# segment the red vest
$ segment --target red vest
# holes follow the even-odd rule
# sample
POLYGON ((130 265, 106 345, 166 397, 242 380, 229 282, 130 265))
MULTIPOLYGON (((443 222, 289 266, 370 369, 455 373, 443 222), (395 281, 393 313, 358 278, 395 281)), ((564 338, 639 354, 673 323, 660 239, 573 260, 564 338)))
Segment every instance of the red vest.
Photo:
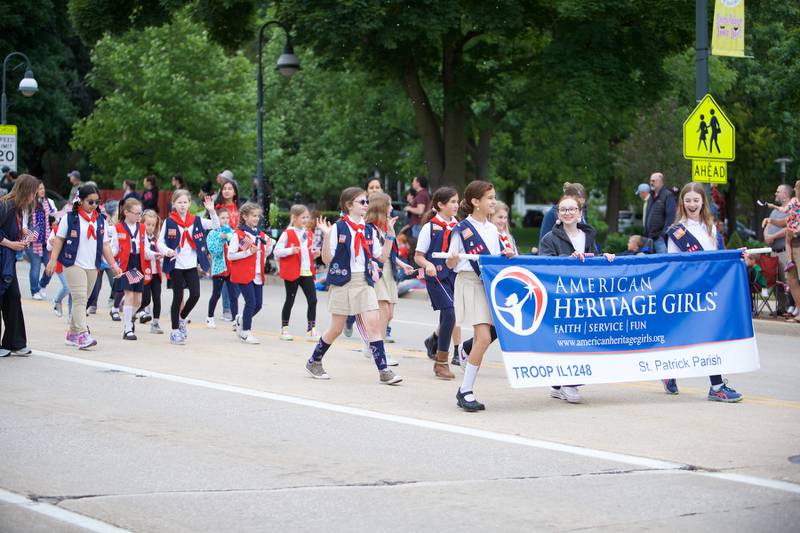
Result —
MULTIPOLYGON (((300 252, 279 258, 279 273, 281 278, 287 281, 295 281, 300 277, 302 260, 300 252)), ((300 247, 300 241, 297 232, 293 229, 286 229, 287 241, 287 249, 295 246, 300 247)), ((311 250, 312 239, 307 237, 306 242, 312 277, 315 273, 315 268, 314 259, 311 250)))
MULTIPOLYGON (((145 260, 145 268, 143 271, 144 277, 145 275, 144 282, 145 285, 149 284, 153 279, 154 275, 160 279, 162 272, 161 261, 157 259, 151 260, 145 260), (153 272, 152 268, 152 264, 155 264, 155 272, 153 272)), ((154 245, 155 245, 157 249, 157 239, 154 235, 153 241, 154 245)))
MULTIPOLYGON (((238 284, 247 284, 254 281, 256 274, 256 267, 260 271, 262 283, 266 283, 265 277, 266 245, 266 235, 262 232, 258 233, 262 243, 260 246, 261 252, 261 258, 260 265, 256 265, 256 253, 240 259, 230 261, 230 282, 238 284)), ((253 236, 240 229, 236 229, 236 233, 238 238, 238 247, 237 252, 246 251, 242 244, 244 236, 253 236)))
MULTIPOLYGON (((119 250, 116 259, 120 268, 123 272, 128 270, 128 263, 132 246, 125 222, 120 222, 115 225, 119 246, 119 250)), ((140 257, 140 262, 139 269, 143 274, 148 267, 147 262, 145 259, 144 236, 146 231, 144 223, 138 223, 137 246, 140 257)))

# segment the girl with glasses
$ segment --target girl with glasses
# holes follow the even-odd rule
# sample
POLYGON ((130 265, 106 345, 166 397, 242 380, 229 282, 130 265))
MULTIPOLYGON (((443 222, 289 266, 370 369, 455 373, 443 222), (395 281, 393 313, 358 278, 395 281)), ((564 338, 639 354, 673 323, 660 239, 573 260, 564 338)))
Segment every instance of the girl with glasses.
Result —
POLYGON ((348 315, 362 315, 374 361, 378 369, 380 383, 390 385, 398 384, 403 379, 387 367, 386 356, 383 338, 385 331, 382 327, 374 284, 379 279, 380 271, 375 259, 389 255, 395 236, 394 226, 395 218, 389 221, 383 247, 376 237, 371 226, 365 225, 364 219, 369 203, 364 190, 357 187, 350 187, 343 190, 340 197, 340 208, 345 215, 332 226, 326 219, 319 219, 317 225, 325 234, 322 250, 322 258, 329 268, 327 278, 330 283, 328 307, 332 317, 329 329, 322 335, 306 365, 306 370, 313 379, 330 379, 323 367, 322 359, 334 341, 341 335, 348 315))
POLYGON ((94 185, 84 185, 78 189, 78 198, 73 206, 73 210, 61 221, 53 245, 53 251, 46 269, 47 276, 51 276, 55 272, 57 261, 63 265, 63 272, 70 290, 73 302, 69 331, 66 336, 66 344, 85 350, 96 345, 97 341, 90 334, 87 323, 86 304, 90 292, 94 286, 101 260, 104 257, 116 278, 123 274, 114 258, 110 244, 110 239, 105 216, 99 211, 99 192, 94 185))
MULTIPOLYGON (((581 198, 571 195, 563 195, 557 205, 557 220, 551 231, 541 240, 538 255, 547 256, 570 256, 575 257, 583 261, 586 256, 594 254, 596 231, 589 225, 581 222, 581 198)), ((552 398, 565 400, 570 403, 579 403, 583 400, 578 390, 578 384, 568 386, 557 386, 551 387, 550 394, 552 398)), ((608 261, 613 261, 615 257, 613 254, 604 254, 608 261)))

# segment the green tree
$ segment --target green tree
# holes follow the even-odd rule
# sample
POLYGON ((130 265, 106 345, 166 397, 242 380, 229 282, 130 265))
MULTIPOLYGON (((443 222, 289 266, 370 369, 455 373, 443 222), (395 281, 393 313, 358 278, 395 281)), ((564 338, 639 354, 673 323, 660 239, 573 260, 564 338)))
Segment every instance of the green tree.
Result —
POLYGON ((205 31, 185 14, 178 14, 171 24, 128 33, 118 37, 106 36, 98 42, 92 54, 94 68, 89 78, 90 84, 103 95, 90 116, 75 125, 72 145, 88 154, 97 170, 98 179, 104 183, 119 185, 123 179, 140 177, 152 173, 162 176, 182 173, 194 185, 212 178, 223 168, 229 168, 239 175, 247 175, 255 165, 255 134, 253 124, 255 89, 252 66, 241 54, 228 57, 220 46, 210 41, 205 31))

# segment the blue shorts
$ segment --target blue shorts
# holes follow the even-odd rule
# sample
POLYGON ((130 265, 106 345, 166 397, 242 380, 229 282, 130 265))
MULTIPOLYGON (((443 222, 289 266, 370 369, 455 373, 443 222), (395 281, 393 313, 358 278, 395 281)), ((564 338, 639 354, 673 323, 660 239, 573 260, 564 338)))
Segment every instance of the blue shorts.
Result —
POLYGON ((440 310, 454 307, 454 289, 455 276, 453 273, 443 279, 433 278, 425 276, 426 287, 433 310, 440 310))

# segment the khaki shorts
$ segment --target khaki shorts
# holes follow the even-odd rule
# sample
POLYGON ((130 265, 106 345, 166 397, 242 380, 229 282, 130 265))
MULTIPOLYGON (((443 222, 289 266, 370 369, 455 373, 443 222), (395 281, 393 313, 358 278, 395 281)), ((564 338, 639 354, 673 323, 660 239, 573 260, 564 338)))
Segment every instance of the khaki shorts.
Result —
POLYGON ((375 290, 367 282, 363 273, 352 273, 351 281, 343 286, 339 286, 331 285, 329 289, 328 308, 329 312, 334 315, 344 315, 348 316, 360 314, 367 311, 376 310, 379 308, 375 290))
POLYGON ((385 301, 395 305, 398 301, 398 290, 396 281, 390 272, 384 271, 384 274, 375 285, 375 290, 378 302, 385 301))
POLYGON ((456 277, 454 299, 454 305, 456 317, 456 325, 467 327, 479 324, 493 324, 493 321, 483 284, 480 277, 473 272, 459 272, 456 277))
MULTIPOLYGON (((789 249, 791 254, 791 259, 794 263, 794 269, 789 270, 785 275, 790 276, 796 279, 800 276, 800 247, 793 246, 789 249)), ((800 239, 800 237, 794 237, 793 244, 795 239, 800 239)))

